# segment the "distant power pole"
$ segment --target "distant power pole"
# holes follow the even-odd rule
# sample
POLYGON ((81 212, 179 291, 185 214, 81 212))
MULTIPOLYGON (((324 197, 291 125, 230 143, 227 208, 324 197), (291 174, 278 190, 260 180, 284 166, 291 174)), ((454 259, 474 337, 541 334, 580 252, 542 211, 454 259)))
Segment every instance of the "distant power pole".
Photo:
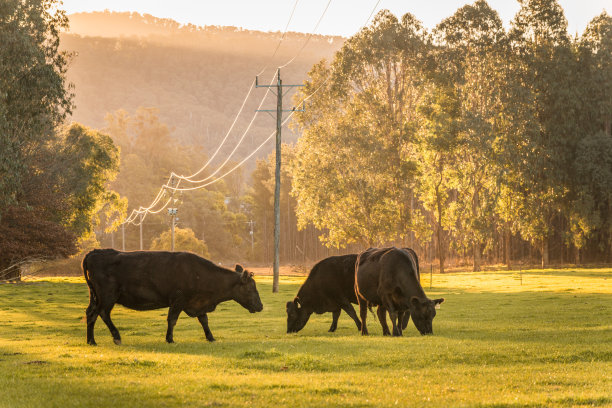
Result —
POLYGON ((255 221, 251 220, 246 223, 250 225, 250 233, 252 248, 252 255, 254 258, 254 230, 253 228, 254 222, 255 221))
MULTIPOLYGON (((168 208, 168 213, 171 217, 171 251, 174 252, 175 242, 175 227, 177 211, 176 207, 168 208)), ((172 175, 170 182, 172 189, 170 202, 172 206, 177 202, 174 198, 175 189, 174 191, 175 183, 175 179, 172 175)))
POLYGON ((122 224, 122 250, 125 251, 125 224, 122 224))
MULTIPOLYGON (((280 185, 281 163, 281 139, 282 117, 282 112, 289 112, 296 111, 295 108, 283 111, 282 106, 282 100, 285 93, 283 93, 283 87, 291 88, 305 85, 283 85, 280 74, 280 68, 277 69, 277 85, 259 85, 257 76, 256 79, 256 87, 276 88, 276 92, 272 91, 277 97, 277 110, 267 110, 265 109, 257 111, 267 112, 272 116, 272 112, 276 111, 276 121, 277 125, 276 132, 276 152, 275 183, 274 206, 274 252, 273 275, 273 293, 277 293, 279 288, 279 272, 280 256, 279 252, 280 242, 280 185)), ((303 111, 304 109, 298 110, 303 111)))
POLYGON ((141 213, 140 216, 140 223, 139 227, 140 231, 140 249, 142 252, 143 248, 143 213, 141 213))
POLYGON ((174 252, 175 244, 175 226, 176 222, 177 208, 168 208, 168 213, 171 217, 171 251, 174 252))

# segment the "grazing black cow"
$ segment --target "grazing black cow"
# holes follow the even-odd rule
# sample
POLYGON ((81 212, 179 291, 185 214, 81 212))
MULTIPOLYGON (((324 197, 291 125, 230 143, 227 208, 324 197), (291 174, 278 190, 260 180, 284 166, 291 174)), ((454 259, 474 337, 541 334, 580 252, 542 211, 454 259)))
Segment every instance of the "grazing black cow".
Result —
POLYGON ((413 250, 393 248, 369 249, 360 254, 356 263, 355 274, 355 289, 360 307, 360 315, 362 323, 362 335, 368 335, 366 323, 367 310, 370 305, 379 305, 378 315, 385 336, 390 334, 386 321, 387 310, 393 323, 393 336, 400 336, 408 321, 403 319, 403 313, 409 313, 416 327, 421 334, 433 334, 432 321, 436 313, 435 308, 443 302, 443 298, 432 300, 428 299, 423 290, 418 278, 418 262, 413 250))
POLYGON ((122 252, 111 249, 96 249, 85 255, 82 264, 84 275, 90 291, 90 302, 86 311, 87 323, 87 343, 95 346, 94 333, 94 325, 99 315, 108 327, 116 344, 121 344, 121 339, 118 331, 111 320, 110 313, 116 303, 135 310, 149 310, 169 307, 166 339, 167 343, 173 343, 173 329, 182 310, 191 317, 197 317, 203 328, 207 340, 211 342, 215 340, 209 328, 207 313, 214 311, 219 303, 229 300, 234 300, 252 313, 261 311, 263 307, 252 274, 236 264, 235 271, 217 266, 210 261, 188 252, 139 251, 129 252, 122 252))
POLYGON ((357 304, 354 287, 356 253, 342 256, 333 256, 322 260, 313 267, 304 283, 299 290, 297 296, 286 304, 287 320, 287 333, 298 332, 304 327, 313 312, 319 314, 332 311, 333 320, 329 332, 335 332, 339 316, 343 309, 355 322, 359 331, 362 326, 351 303, 357 304))

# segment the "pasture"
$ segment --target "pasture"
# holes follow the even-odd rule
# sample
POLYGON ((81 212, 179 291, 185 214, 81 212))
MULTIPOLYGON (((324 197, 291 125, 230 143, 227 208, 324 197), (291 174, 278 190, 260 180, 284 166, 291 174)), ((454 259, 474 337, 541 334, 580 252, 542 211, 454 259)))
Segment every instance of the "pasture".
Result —
POLYGON ((88 303, 88 292, 83 278, 50 278, 31 280, 23 284, 0 284, 0 407, 338 407, 540 407, 612 406, 612 269, 524 270, 521 283, 517 271, 434 275, 433 289, 429 289, 429 276, 424 274, 422 284, 429 297, 447 298, 433 323, 434 336, 421 337, 411 321, 403 338, 382 337, 380 326, 373 315, 368 316, 369 337, 360 337, 351 319, 343 313, 336 333, 327 333, 332 314, 314 315, 304 329, 296 334, 286 335, 285 303, 294 296, 304 277, 283 277, 280 294, 272 294, 270 277, 256 277, 265 311, 252 315, 233 302, 223 303, 208 318, 217 343, 206 342, 199 322, 182 314, 175 329, 175 344, 164 343, 167 309, 141 313, 116 306, 112 318, 122 334, 123 346, 114 345, 107 328, 99 318, 96 327, 97 348, 85 344, 84 310, 88 303))

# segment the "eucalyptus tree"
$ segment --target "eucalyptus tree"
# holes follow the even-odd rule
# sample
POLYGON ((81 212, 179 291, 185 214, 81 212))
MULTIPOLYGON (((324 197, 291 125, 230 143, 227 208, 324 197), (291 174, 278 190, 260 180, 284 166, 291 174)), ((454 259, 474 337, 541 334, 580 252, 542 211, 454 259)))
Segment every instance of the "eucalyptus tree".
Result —
POLYGON ((588 238, 596 238, 594 243, 601 250, 607 250, 609 259, 612 259, 612 73, 612 17, 604 12, 589 23, 577 45, 580 62, 580 72, 583 92, 581 124, 582 134, 577 147, 576 159, 574 166, 576 170, 575 195, 570 214, 570 240, 576 249, 576 262, 580 262, 580 251, 587 243, 588 238))
POLYGON ((423 118, 421 125, 417 134, 416 147, 416 160, 418 164, 419 176, 416 185, 419 198, 423 206, 431 215, 431 224, 434 233, 440 273, 444 273, 446 256, 448 245, 448 237, 452 232, 453 225, 448 206, 452 203, 452 194, 455 189, 452 183, 456 171, 460 107, 460 101, 457 91, 449 77, 438 70, 427 88, 427 92, 419 108, 423 118))
POLYGON ((575 114, 581 99, 577 96, 573 73, 576 68, 575 59, 567 32, 567 23, 562 9, 556 0, 520 0, 521 8, 513 20, 510 35, 512 49, 521 57, 514 71, 523 83, 524 91, 532 93, 538 130, 531 135, 532 151, 522 169, 521 189, 515 197, 519 214, 518 225, 522 237, 541 249, 542 266, 549 263, 549 242, 555 217, 568 207, 568 194, 571 181, 579 131, 575 114))
POLYGON ((424 70, 427 60, 428 45, 425 28, 411 15, 406 13, 400 21, 388 11, 382 10, 370 25, 346 41, 329 65, 323 60, 310 71, 306 86, 295 98, 299 99, 314 92, 306 111, 297 115, 296 125, 304 132, 296 147, 293 193, 297 198, 297 211, 298 223, 303 228, 310 222, 318 229, 327 231, 322 239, 328 246, 343 247, 352 242, 359 242, 365 245, 377 245, 390 240, 406 238, 411 227, 412 213, 415 207, 414 186, 416 167, 413 144, 418 128, 419 107, 424 94, 424 70))
POLYGON ((67 26, 68 21, 64 11, 57 9, 57 1, 47 0, 24 1, 18 0, 3 0, 0 5, 0 215, 8 204, 18 204, 21 186, 28 171, 28 162, 35 156, 38 146, 54 139, 54 128, 63 121, 72 108, 72 95, 65 78, 68 60, 68 54, 59 51, 59 39, 60 31, 67 26))
POLYGON ((453 202, 450 213, 457 232, 453 240, 472 249, 474 271, 480 270, 481 254, 486 243, 491 243, 498 221, 495 216, 494 207, 498 195, 495 175, 500 167, 495 154, 494 143, 499 134, 498 120, 501 109, 501 89, 507 85, 499 74, 505 61, 503 49, 506 43, 506 36, 501 20, 496 12, 484 0, 480 0, 471 5, 467 5, 457 10, 454 15, 444 20, 436 27, 434 34, 447 62, 443 68, 452 75, 452 82, 456 90, 460 107, 455 166, 453 186, 456 191, 456 198, 453 202))

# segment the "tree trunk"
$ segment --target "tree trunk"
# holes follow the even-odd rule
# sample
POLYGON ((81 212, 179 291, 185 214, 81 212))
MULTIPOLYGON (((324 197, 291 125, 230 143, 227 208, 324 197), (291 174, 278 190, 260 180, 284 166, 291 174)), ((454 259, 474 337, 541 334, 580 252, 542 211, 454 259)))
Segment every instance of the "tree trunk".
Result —
POLYGON ((580 264, 580 248, 576 247, 575 248, 575 264, 578 265, 580 264))
POLYGON ((546 237, 542 239, 542 268, 543 268, 549 265, 548 237, 546 237))
POLYGON ((474 243, 473 246, 473 271, 478 273, 481 269, 481 257, 480 244, 478 243, 474 243))
POLYGON ((509 226, 507 222, 505 228, 504 232, 505 240, 504 238, 505 250, 505 260, 507 267, 508 270, 511 270, 511 232, 509 226))
POLYGON ((444 268, 445 259, 445 255, 442 240, 442 230, 441 226, 438 226, 437 231, 437 237, 439 264, 439 269, 441 274, 445 273, 444 268))

